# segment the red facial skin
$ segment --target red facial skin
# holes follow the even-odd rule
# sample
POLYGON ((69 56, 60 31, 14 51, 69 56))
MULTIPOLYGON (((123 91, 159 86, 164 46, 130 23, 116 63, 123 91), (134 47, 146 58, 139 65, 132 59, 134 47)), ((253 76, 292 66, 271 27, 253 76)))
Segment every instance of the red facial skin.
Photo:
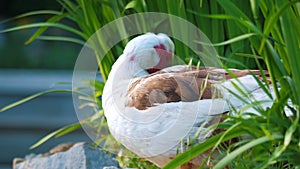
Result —
POLYGON ((172 60, 172 53, 171 51, 167 51, 165 46, 162 44, 158 45, 154 46, 154 47, 160 58, 160 60, 158 64, 154 67, 150 69, 147 69, 147 72, 150 74, 160 70, 167 67, 168 65, 169 67, 169 65, 172 60))

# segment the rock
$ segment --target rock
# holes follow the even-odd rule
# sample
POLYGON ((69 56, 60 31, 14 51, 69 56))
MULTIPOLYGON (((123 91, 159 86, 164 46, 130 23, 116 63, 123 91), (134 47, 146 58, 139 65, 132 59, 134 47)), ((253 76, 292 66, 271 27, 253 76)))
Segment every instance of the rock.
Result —
POLYGON ((15 158, 13 166, 13 169, 118 169, 119 167, 117 160, 111 155, 103 152, 97 148, 88 143, 78 143, 74 144, 63 144, 56 147, 49 151, 49 152, 42 155, 28 155, 23 159, 15 158))

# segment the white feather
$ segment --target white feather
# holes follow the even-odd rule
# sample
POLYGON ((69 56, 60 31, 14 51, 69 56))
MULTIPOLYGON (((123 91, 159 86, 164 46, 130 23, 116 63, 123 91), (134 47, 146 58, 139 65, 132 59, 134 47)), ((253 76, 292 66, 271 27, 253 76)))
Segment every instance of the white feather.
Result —
MULTIPOLYGON (((228 80, 216 86, 222 93, 225 99, 227 100, 228 104, 234 107, 238 110, 242 108, 247 104, 240 99, 241 98, 247 101, 257 102, 261 102, 260 106, 264 109, 271 107, 273 103, 273 99, 268 96, 260 87, 253 75, 247 75, 245 76, 237 78, 239 79, 234 79, 228 80), (233 84, 233 83, 238 85, 242 92, 246 94, 246 96, 245 96, 239 91, 237 89, 233 84), (238 96, 233 95, 232 93, 238 94, 236 95, 238 96)), ((257 110, 252 107, 248 107, 250 108, 245 111, 247 112, 255 114, 260 115, 260 114, 257 110)), ((269 90, 272 96, 274 97, 274 91, 271 87, 269 90)))

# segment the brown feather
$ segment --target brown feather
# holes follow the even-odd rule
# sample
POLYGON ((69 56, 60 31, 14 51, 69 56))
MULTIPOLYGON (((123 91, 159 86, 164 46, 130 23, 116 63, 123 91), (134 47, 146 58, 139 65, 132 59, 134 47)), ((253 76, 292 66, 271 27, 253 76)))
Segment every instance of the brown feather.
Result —
MULTIPOLYGON (((134 107, 140 110, 144 110, 155 105, 160 104, 172 102, 180 102, 178 101, 189 102, 196 101, 200 99, 211 99, 213 94, 212 89, 213 91, 212 85, 218 81, 225 79, 231 79, 232 77, 223 69, 216 68, 210 67, 201 67, 198 71, 196 67, 182 66, 174 66, 156 72, 147 76, 141 78, 134 82, 129 88, 127 92, 128 99, 126 103, 126 106, 134 107), (206 87, 202 89, 204 83, 206 83, 206 87)), ((243 70, 231 69, 232 72, 238 77, 245 76, 251 73, 247 70, 243 70)), ((260 72, 256 70, 251 72, 259 76, 260 72)))

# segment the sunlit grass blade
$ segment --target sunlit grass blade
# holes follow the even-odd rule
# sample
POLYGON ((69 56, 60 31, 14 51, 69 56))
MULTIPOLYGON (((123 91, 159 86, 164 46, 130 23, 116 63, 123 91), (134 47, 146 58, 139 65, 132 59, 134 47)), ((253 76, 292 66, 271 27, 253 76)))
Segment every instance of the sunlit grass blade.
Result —
POLYGON ((148 10, 144 10, 148 7, 144 4, 146 3, 142 0, 131 0, 130 2, 126 4, 122 13, 126 12, 124 11, 130 9, 134 9, 135 11, 140 13, 141 12, 147 11, 148 10))
POLYGON ((79 39, 74 38, 70 37, 56 36, 40 36, 35 39, 38 39, 42 40, 55 41, 59 41, 70 42, 81 45, 85 45, 89 46, 90 45, 86 44, 86 42, 79 39))
POLYGON ((56 137, 56 138, 78 129, 82 126, 81 125, 80 123, 74 123, 76 124, 72 124, 59 129, 53 132, 52 132, 41 139, 37 142, 31 146, 30 145, 30 149, 33 149, 39 146, 44 143, 50 139, 54 137, 56 137))
POLYGON ((195 41, 196 43, 204 45, 215 46, 222 46, 230 44, 236 42, 247 39, 253 36, 257 36, 257 34, 255 33, 250 33, 246 34, 240 35, 231 39, 227 40, 226 41, 217 43, 209 44, 199 41, 195 41))
POLYGON ((233 38, 223 42, 218 43, 214 43, 213 46, 221 46, 230 44, 236 42, 246 39, 247 39, 253 36, 257 36, 259 34, 253 33, 247 33, 249 34, 244 34, 233 38))
POLYGON ((64 92, 70 93, 74 92, 79 94, 83 94, 84 95, 83 93, 76 91, 69 90, 65 89, 57 89, 55 90, 49 90, 41 92, 35 94, 20 100, 16 102, 10 104, 0 109, 0 113, 8 110, 15 107, 20 105, 31 100, 41 96, 44 95, 54 93, 66 93, 64 92))

